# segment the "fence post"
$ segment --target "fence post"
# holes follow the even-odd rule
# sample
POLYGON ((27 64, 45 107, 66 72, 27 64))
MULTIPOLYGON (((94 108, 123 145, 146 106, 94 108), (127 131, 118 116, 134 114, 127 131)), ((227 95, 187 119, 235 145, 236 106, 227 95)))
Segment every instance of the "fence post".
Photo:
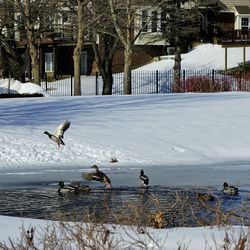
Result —
POLYGON ((73 96, 73 75, 71 73, 71 96, 73 96))
POLYGON ((129 73, 129 87, 130 85, 129 90, 130 88, 129 92, 130 90, 130 95, 132 95, 132 83, 133 85, 132 80, 132 71, 130 68, 129 73))
POLYGON ((156 92, 158 95, 159 91, 159 79, 158 70, 156 70, 156 92))
POLYGON ((186 91, 186 87, 185 84, 186 86, 185 82, 186 72, 187 71, 183 70, 183 90, 184 94, 186 91))
POLYGON ((10 89, 11 81, 11 77, 10 70, 9 70, 8 83, 8 95, 10 95, 10 89))
POLYGON ((45 73, 45 86, 46 92, 48 89, 48 82, 47 73, 45 73))
POLYGON ((242 91, 242 83, 241 85, 242 79, 242 74, 240 70, 239 72, 239 91, 242 91))
POLYGON ((170 82, 169 87, 169 93, 173 93, 174 92, 173 85, 173 74, 172 70, 168 70, 167 73, 168 74, 166 78, 168 79, 166 80, 170 82))
MULTIPOLYGON (((216 70, 212 69, 212 89, 214 86, 214 84, 215 80, 214 82, 215 78, 215 71, 216 70)), ((224 85, 226 85, 222 82, 220 86, 220 92, 223 91, 224 91, 225 87, 224 85)), ((210 85, 210 81, 209 79, 209 83, 210 85)))
POLYGON ((95 94, 98 95, 99 94, 98 91, 99 93, 98 88, 99 90, 98 81, 98 73, 96 70, 95 79, 95 85, 96 89, 95 90, 95 94))

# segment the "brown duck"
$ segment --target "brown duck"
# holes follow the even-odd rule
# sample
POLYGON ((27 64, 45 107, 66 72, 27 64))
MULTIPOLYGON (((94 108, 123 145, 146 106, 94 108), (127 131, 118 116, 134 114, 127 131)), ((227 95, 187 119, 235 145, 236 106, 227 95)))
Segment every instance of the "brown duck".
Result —
POLYGON ((100 171, 97 165, 92 165, 94 166, 90 167, 95 169, 95 172, 84 174, 83 175, 84 178, 88 180, 91 180, 99 182, 104 183, 105 188, 111 188, 112 186, 111 182, 108 176, 104 173, 100 171))

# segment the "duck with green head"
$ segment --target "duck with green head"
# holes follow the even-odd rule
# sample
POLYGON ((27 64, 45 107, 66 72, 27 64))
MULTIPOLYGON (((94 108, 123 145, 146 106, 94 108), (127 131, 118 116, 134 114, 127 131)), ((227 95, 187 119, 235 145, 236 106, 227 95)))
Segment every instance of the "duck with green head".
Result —
POLYGON ((48 131, 44 131, 44 134, 48 135, 49 139, 50 139, 57 144, 58 147, 60 147, 60 145, 65 145, 64 141, 62 140, 64 137, 64 132, 70 127, 70 123, 67 119, 66 121, 62 123, 59 125, 54 133, 54 134, 49 133, 48 131))
POLYGON ((78 191, 77 187, 76 187, 69 185, 64 185, 66 184, 62 181, 60 181, 59 184, 58 192, 59 194, 72 193, 77 193, 78 191))
POLYGON ((239 190, 238 188, 233 186, 229 186, 227 182, 226 181, 223 185, 223 190, 221 191, 225 194, 232 195, 237 195, 239 194, 239 190))
POLYGON ((141 186, 144 187, 148 187, 149 181, 149 179, 147 175, 145 175, 143 169, 142 171, 141 169, 139 178, 141 181, 141 186))

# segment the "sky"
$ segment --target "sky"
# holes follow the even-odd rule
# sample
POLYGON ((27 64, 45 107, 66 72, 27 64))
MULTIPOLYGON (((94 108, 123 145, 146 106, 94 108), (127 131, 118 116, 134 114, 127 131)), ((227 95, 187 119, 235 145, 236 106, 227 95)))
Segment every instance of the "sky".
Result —
MULTIPOLYGON (((46 97, 30 98, 1 99, 0 112, 0 141, 0 174, 7 174, 12 171, 35 171, 41 168, 58 170, 75 166, 86 169, 95 164, 107 169, 111 168, 110 160, 115 157, 118 161, 112 168, 139 168, 177 167, 198 166, 201 170, 209 166, 222 164, 226 169, 227 164, 246 164, 250 162, 250 125, 250 94, 245 92, 215 93, 190 93, 128 96, 124 95, 106 96, 52 97, 39 87, 31 83, 22 84, 14 80, 10 88, 20 93, 30 93, 39 92, 44 93, 46 97), (68 119, 71 123, 70 128, 65 132, 64 141, 66 145, 59 148, 42 132, 46 130, 52 133, 60 123, 68 119)), ((220 47, 207 44, 182 55, 182 65, 186 68, 224 68, 224 50, 220 47)), ((181 228, 172 230, 166 229, 157 231, 161 237, 169 233, 168 244, 175 246, 180 238, 184 238, 186 243, 190 242, 190 249, 203 249, 205 239, 215 234, 219 241, 223 241, 224 230, 201 228, 181 228)), ((30 223, 41 226, 46 221, 12 218, 0 215, 0 240, 7 240, 8 236, 17 237, 20 230, 20 223, 30 223)), ((241 49, 232 49, 231 54, 228 59, 230 66, 235 67, 241 60, 241 49)), ((144 70, 153 70, 168 66, 172 59, 165 59, 145 66, 144 70)), ((4 92, 8 86, 8 80, 0 80, 0 91, 4 92)), ((247 185, 247 178, 236 184, 247 185)), ((237 226, 232 230, 241 231, 237 226)), ((205 182, 207 178, 203 177, 201 181, 205 182)), ((149 248, 158 249, 149 244, 149 248)), ((214 243, 210 237, 209 244, 214 243)), ((249 59, 247 49, 247 60, 249 59)))

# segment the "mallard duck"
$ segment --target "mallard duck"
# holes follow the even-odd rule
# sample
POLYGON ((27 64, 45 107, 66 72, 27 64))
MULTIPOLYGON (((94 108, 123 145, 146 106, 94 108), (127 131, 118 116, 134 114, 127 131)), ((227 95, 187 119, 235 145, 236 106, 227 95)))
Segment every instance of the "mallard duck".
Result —
POLYGON ((83 177, 88 180, 92 180, 104 183, 105 187, 106 188, 110 188, 112 187, 111 182, 107 175, 99 170, 98 166, 96 165, 94 165, 90 168, 94 168, 96 171, 92 173, 83 174, 83 177))
POLYGON ((56 143, 59 148, 60 146, 61 145, 65 145, 64 141, 61 139, 64 138, 64 132, 70 127, 70 123, 67 119, 66 121, 60 124, 55 131, 54 134, 52 134, 47 131, 44 132, 44 134, 48 135, 49 138, 56 143))
POLYGON ((63 181, 60 181, 59 184, 58 192, 59 194, 70 193, 77 193, 78 191, 78 189, 72 185, 68 185, 66 186, 63 181))
POLYGON ((197 199, 204 202, 210 201, 214 201, 215 198, 214 197, 212 194, 208 194, 198 193, 197 195, 197 199))
POLYGON ((143 169, 142 171, 141 169, 139 178, 141 181, 141 186, 147 187, 149 183, 149 179, 148 176, 145 175, 143 169))
POLYGON ((76 189, 78 192, 82 191, 87 192, 85 191, 90 191, 90 187, 87 185, 81 185, 79 181, 73 181, 75 182, 71 182, 69 186, 76 188, 76 189))
POLYGON ((233 186, 229 186, 228 183, 225 182, 223 185, 223 193, 230 195, 238 195, 239 191, 239 190, 238 188, 233 186))

